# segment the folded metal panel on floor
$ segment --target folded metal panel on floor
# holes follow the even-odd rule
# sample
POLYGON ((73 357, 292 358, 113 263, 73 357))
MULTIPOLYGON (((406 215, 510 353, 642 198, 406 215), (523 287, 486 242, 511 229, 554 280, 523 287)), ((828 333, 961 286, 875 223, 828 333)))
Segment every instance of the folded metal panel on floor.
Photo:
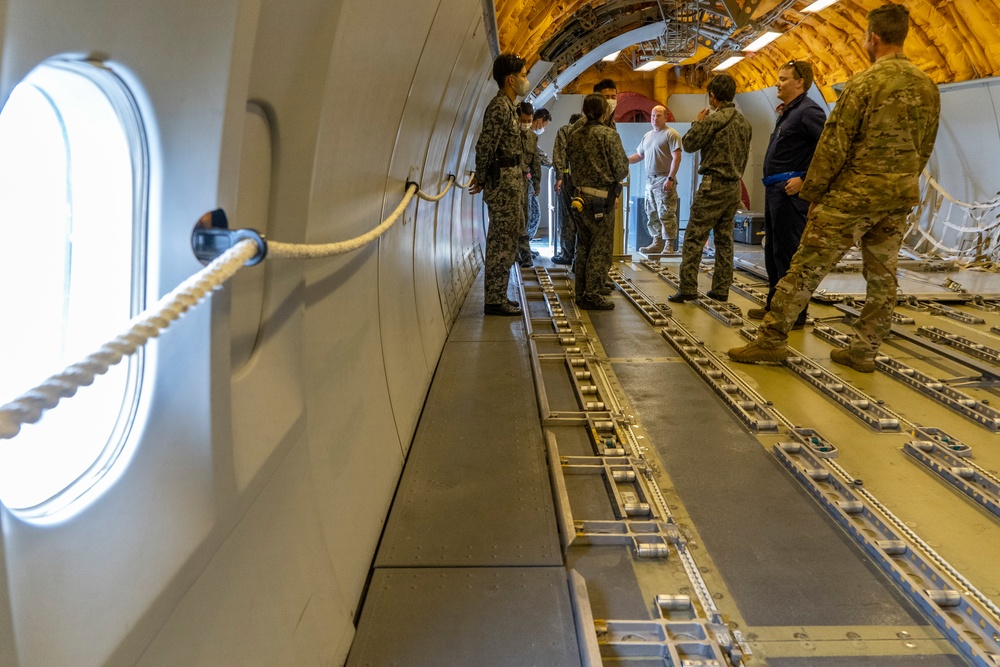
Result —
POLYGON ((521 667, 578 667, 581 663, 565 570, 561 565, 553 568, 411 568, 376 569, 346 667, 385 667, 393 665, 412 667, 468 667, 474 665, 507 665, 521 667))

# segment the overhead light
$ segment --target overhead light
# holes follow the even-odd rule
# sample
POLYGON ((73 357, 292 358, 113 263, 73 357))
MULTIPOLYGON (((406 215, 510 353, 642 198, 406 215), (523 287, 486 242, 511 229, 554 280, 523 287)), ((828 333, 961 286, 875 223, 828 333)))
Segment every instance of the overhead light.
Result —
POLYGON ((621 51, 620 50, 612 53, 602 58, 602 61, 607 62, 611 62, 615 61, 618 57, 621 51))
POLYGON ((734 56, 729 58, 713 69, 713 71, 722 71, 727 69, 745 58, 744 56, 734 56))
POLYGON ((838 1, 836 0, 817 0, 802 10, 804 12, 814 13, 823 10, 838 1))
POLYGON ((770 32, 766 32, 741 50, 745 51, 754 52, 759 50, 772 42, 782 35, 782 33, 774 32, 768 31, 770 32))
POLYGON ((635 67, 633 71, 651 71, 667 64, 668 64, 666 60, 650 60, 645 63, 639 66, 635 67))

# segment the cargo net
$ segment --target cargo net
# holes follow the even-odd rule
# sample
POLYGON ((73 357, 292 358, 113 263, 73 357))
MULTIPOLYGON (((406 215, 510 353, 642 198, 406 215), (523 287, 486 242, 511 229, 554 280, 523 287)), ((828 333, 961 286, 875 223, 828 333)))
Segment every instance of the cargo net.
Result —
POLYGON ((1000 271, 1000 191, 990 201, 969 203, 955 199, 924 169, 921 181, 921 202, 909 215, 909 226, 904 237, 904 245, 915 253, 927 256, 956 261, 966 267, 1000 271))

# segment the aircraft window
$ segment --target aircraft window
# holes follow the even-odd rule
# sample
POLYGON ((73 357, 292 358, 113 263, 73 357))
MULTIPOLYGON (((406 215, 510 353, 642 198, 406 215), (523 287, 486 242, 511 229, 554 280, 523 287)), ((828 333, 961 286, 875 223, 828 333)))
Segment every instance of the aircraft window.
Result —
MULTIPOLYGON (((79 62, 50 61, 37 67, 13 90, 0 115, 0 305, 0 403, 7 402, 90 353, 123 331, 143 306, 147 178, 148 163, 146 141, 135 102, 122 81, 105 67, 79 62)), ((35 424, 25 424, 16 438, 0 442, 0 501, 28 521, 60 520, 69 506, 80 508, 107 486, 128 460, 127 437, 136 415, 143 358, 141 350, 47 413, 35 424)))

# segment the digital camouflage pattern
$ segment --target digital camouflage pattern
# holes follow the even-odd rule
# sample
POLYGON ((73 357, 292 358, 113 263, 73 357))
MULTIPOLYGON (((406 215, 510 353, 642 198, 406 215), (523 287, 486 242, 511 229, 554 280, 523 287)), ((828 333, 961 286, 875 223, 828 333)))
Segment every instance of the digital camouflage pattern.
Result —
POLYGON ((529 129, 524 129, 519 125, 523 147, 521 159, 521 166, 526 178, 530 178, 526 199, 525 227, 519 235, 516 259, 520 264, 531 260, 530 242, 537 230, 540 223, 540 211, 537 197, 535 193, 539 191, 541 183, 541 154, 538 148, 538 137, 529 129))
POLYGON ((940 93, 932 80, 900 53, 881 57, 867 70, 849 80, 825 125, 799 197, 842 210, 886 211, 919 204, 919 177, 932 152, 937 132, 940 113, 940 93))
POLYGON ((619 136, 616 131, 605 125, 598 123, 587 123, 575 126, 567 141, 567 156, 575 187, 585 187, 606 189, 618 183, 628 175, 629 163, 619 136))
POLYGON ((556 180, 563 180, 562 191, 559 195, 560 201, 560 255, 571 260, 575 255, 575 249, 576 229, 577 225, 575 212, 570 208, 572 182, 569 173, 568 160, 566 156, 566 148, 568 137, 574 126, 570 124, 566 124, 558 129, 554 143, 552 158, 553 167, 556 173, 556 180))
POLYGON ((521 133, 523 146, 522 155, 522 168, 525 174, 530 174, 531 180, 535 191, 540 190, 541 182, 541 155, 538 148, 538 138, 533 131, 524 129, 519 127, 521 133))
POLYGON ((936 85, 900 53, 879 58, 870 69, 850 80, 824 128, 800 196, 817 203, 809 218, 799 248, 785 277, 778 283, 771 310, 762 323, 756 343, 763 348, 783 347, 789 328, 818 285, 852 245, 861 247, 867 285, 865 306, 856 324, 850 350, 857 357, 871 360, 891 326, 891 316, 896 300, 896 265, 910 209, 919 202, 919 177, 933 149, 940 115, 940 97, 936 85))
POLYGON ((732 102, 721 104, 717 110, 707 115, 703 120, 694 122, 682 138, 683 151, 692 153, 702 151, 698 174, 716 176, 723 179, 736 180, 742 178, 747 163, 752 135, 752 128, 749 122, 732 102))
POLYGON ((520 129, 514 104, 502 90, 489 103, 484 113, 483 126, 476 145, 476 173, 484 187, 483 196, 489 212, 489 224, 486 241, 484 283, 486 304, 501 304, 506 301, 510 270, 515 258, 519 236, 524 233, 526 224, 527 184, 520 163, 523 147, 520 129), (496 159, 514 160, 514 166, 494 168, 496 159))
POLYGON ((568 172, 568 161, 566 155, 566 148, 568 137, 574 126, 570 124, 566 124, 558 129, 554 143, 552 159, 553 167, 556 171, 556 179, 563 178, 565 173, 568 172))
MULTIPOLYGON (((577 216, 577 239, 574 266, 576 295, 578 299, 598 299, 610 266, 613 252, 613 226, 614 216, 613 201, 587 195, 581 195, 584 202, 583 212, 577 216)), ((568 139, 567 146, 568 161, 575 188, 586 187, 605 190, 617 187, 618 183, 628 175, 629 163, 618 134, 608 126, 598 123, 586 123, 582 126, 574 128, 568 139)))
POLYGON ((678 217, 679 197, 675 187, 667 191, 663 189, 667 179, 666 175, 647 179, 645 198, 645 211, 647 215, 647 229, 652 237, 658 236, 665 239, 677 240, 679 221, 678 217))
POLYGON ((715 250, 715 264, 711 291, 718 295, 727 294, 733 279, 733 233, 735 212, 739 206, 741 191, 741 178, 748 160, 752 130, 749 122, 731 103, 724 103, 714 112, 707 115, 703 120, 694 122, 682 139, 683 149, 687 152, 701 151, 699 171, 702 179, 691 206, 691 212, 685 233, 680 274, 680 292, 684 294, 697 294, 697 278, 703 249, 711 231, 713 235, 715 250))

